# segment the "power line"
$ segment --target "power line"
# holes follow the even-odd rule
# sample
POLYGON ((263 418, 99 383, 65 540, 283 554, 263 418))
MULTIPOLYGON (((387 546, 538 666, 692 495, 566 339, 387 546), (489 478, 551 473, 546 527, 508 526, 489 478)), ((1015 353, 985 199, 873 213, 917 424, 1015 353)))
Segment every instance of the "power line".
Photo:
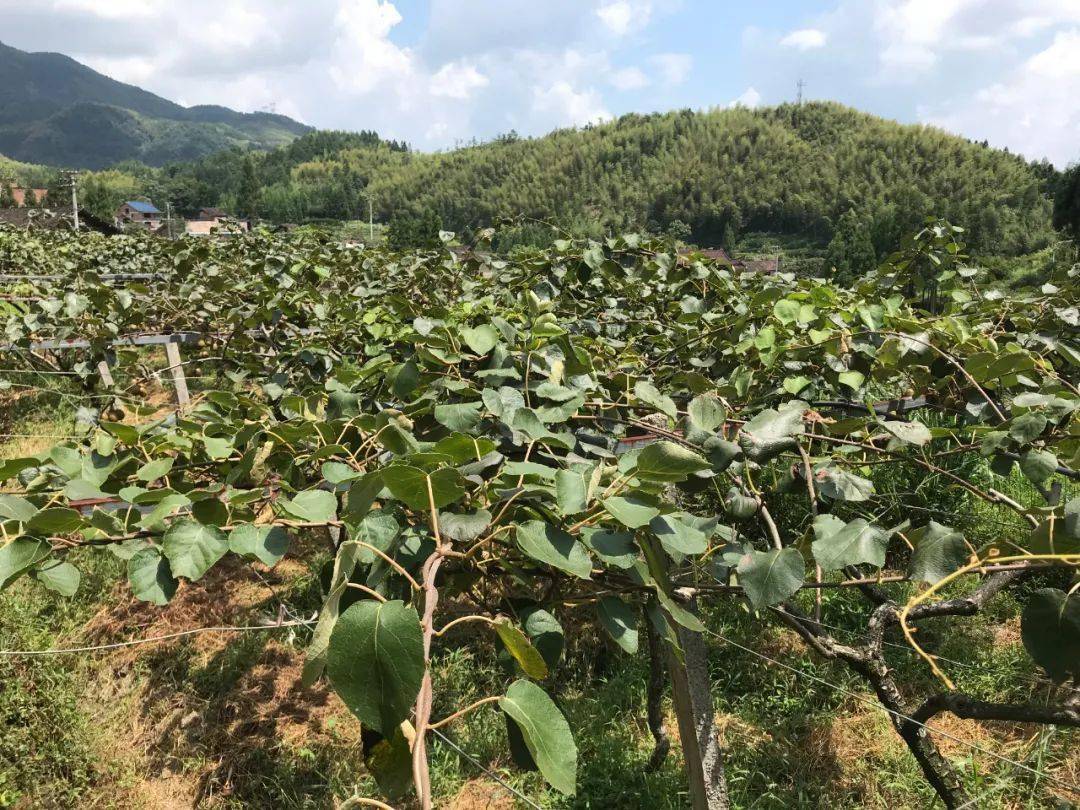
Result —
POLYGON ((1080 787, 1050 774, 990 750, 940 729, 924 724, 905 714, 889 708, 856 692, 763 654, 753 649, 731 640, 721 634, 706 628, 705 632, 721 641, 768 662, 848 696, 862 703, 919 726, 928 732, 942 736, 998 760, 1022 769, 1079 795, 1080 787))

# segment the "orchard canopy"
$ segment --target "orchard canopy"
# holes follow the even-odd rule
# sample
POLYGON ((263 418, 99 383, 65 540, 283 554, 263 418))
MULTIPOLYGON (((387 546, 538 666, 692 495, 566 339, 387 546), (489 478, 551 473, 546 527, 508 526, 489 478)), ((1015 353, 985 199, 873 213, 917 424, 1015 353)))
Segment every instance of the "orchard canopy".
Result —
MULTIPOLYGON (((679 654, 681 633, 705 632, 711 602, 739 599, 764 622, 777 612, 798 623, 823 587, 848 584, 873 591, 952 696, 948 667, 920 645, 915 623, 988 583, 1080 565, 1080 418, 1080 320, 1076 269, 1039 289, 1003 294, 965 262, 961 230, 938 220, 908 240, 881 268, 847 289, 817 278, 752 274, 634 234, 499 257, 478 249, 395 253, 336 243, 314 230, 198 242, 0 230, 0 273, 7 274, 4 381, 11 399, 50 372, 64 371, 80 404, 75 436, 36 456, 0 461, 0 588, 25 576, 68 596, 80 586, 70 550, 89 546, 125 559, 132 593, 159 606, 230 554, 274 565, 301 536, 315 538, 335 554, 307 655, 306 679, 327 678, 373 738, 368 765, 389 797, 428 791, 425 741, 434 719, 429 659, 451 621, 498 638, 518 669, 503 692, 464 710, 505 712, 515 761, 536 767, 559 792, 575 793, 576 753, 571 729, 550 692, 565 636, 595 622, 625 654, 636 654, 645 621, 679 654), (178 411, 139 399, 154 358, 128 338, 164 333, 198 333, 183 349, 187 373, 215 380, 178 411), (951 519, 978 502, 999 512, 996 531, 967 535, 951 519), (1002 481, 1021 475, 1042 497, 1024 504, 1002 493, 1002 481), (935 486, 945 510, 907 508, 919 486, 935 486)), ((1054 683, 1080 678, 1080 594, 1066 587, 1035 590, 1024 614, 1024 647, 1054 683)), ((801 634, 828 653, 831 639, 804 623, 801 634)))

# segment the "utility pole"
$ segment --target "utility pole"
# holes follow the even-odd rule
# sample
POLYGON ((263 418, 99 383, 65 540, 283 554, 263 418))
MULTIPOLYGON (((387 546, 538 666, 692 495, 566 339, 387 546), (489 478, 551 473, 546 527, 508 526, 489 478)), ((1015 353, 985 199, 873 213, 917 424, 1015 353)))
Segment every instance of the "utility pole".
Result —
POLYGON ((373 196, 369 190, 365 189, 362 193, 367 198, 369 217, 369 242, 374 243, 373 205, 373 196))
POLYGON ((805 81, 801 77, 797 83, 797 106, 802 107, 803 101, 804 89, 806 85, 805 81))
POLYGON ((71 184, 73 214, 73 222, 75 231, 78 232, 80 228, 78 203, 77 194, 77 180, 79 173, 76 169, 63 172, 65 176, 71 184))
POLYGON ((166 205, 166 216, 167 234, 170 241, 173 237, 172 236, 171 204, 167 200, 166 205))

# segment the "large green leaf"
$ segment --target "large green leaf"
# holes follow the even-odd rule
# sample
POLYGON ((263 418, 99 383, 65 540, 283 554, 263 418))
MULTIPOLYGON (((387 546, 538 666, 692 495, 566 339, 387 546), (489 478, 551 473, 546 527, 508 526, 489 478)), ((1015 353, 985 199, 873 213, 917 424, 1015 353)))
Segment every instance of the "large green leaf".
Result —
POLYGON ((15 495, 0 493, 0 519, 10 519, 25 523, 31 519, 38 511, 38 507, 26 499, 15 495))
POLYGON ((78 590, 81 580, 81 574, 75 566, 68 562, 51 560, 44 563, 33 572, 33 577, 46 588, 66 597, 73 597, 78 590))
POLYGON ((932 584, 937 582, 966 565, 972 553, 964 539, 963 534, 949 527, 930 521, 926 526, 912 532, 907 536, 914 546, 909 568, 909 575, 915 580, 932 584))
POLYGON ((81 514, 74 509, 63 507, 51 507, 40 510, 26 523, 26 533, 41 536, 52 536, 70 534, 82 528, 85 522, 81 514))
POLYGON ((0 547, 0 590, 5 589, 33 566, 48 557, 51 551, 50 545, 45 541, 29 538, 19 538, 0 547))
POLYGON ((469 513, 458 514, 439 511, 439 518, 440 531, 443 537, 450 540, 462 542, 470 542, 480 538, 491 524, 492 516, 488 510, 480 509, 469 513))
POLYGON ((394 497, 416 511, 428 511, 432 499, 437 510, 458 501, 465 493, 462 476, 456 469, 445 467, 429 473, 417 467, 403 464, 396 464, 383 469, 383 481, 394 497))
POLYGON ((636 612, 617 596, 609 595, 601 598, 596 605, 596 612, 601 624, 620 648, 630 654, 636 654, 639 642, 637 625, 638 619, 636 612))
POLYGON ((568 723, 551 698, 539 687, 527 680, 519 680, 513 684, 499 703, 500 707, 514 722, 521 732, 529 752, 546 781, 559 791, 571 796, 576 794, 577 750, 568 723))
POLYGON ((755 608, 759 608, 779 604, 797 592, 802 586, 805 575, 805 566, 802 556, 797 549, 789 548, 764 552, 752 551, 739 562, 737 569, 738 576, 745 593, 755 608))
POLYGON ((1022 614, 1021 631, 1023 644, 1033 659, 1056 681, 1063 681, 1068 678, 1080 676, 1080 592, 1067 593, 1050 587, 1034 591, 1022 614))
POLYGON ((552 525, 542 521, 531 521, 517 525, 516 536, 517 544, 523 552, 534 559, 562 570, 582 579, 590 579, 592 567, 591 560, 584 546, 568 533, 552 525))
POLYGON ((287 553, 289 546, 289 536, 287 530, 280 526, 271 526, 243 524, 233 528, 229 534, 229 549, 240 556, 254 557, 267 566, 272 567, 287 553))
POLYGON ((633 534, 629 532, 614 532, 594 527, 584 527, 581 535, 585 543, 595 554, 607 564, 622 569, 628 569, 633 567, 638 558, 638 549, 635 544, 633 534))
POLYGON ((669 396, 662 394, 653 383, 643 380, 636 383, 634 389, 635 396, 643 402, 668 416, 673 420, 678 418, 678 412, 675 403, 669 396))
POLYGON ((811 546, 816 562, 826 571, 841 570, 844 566, 866 563, 879 567, 884 566, 888 534, 879 528, 869 525, 865 519, 857 518, 847 523, 831 514, 823 514, 814 519, 813 529, 816 539, 811 546))
POLYGON ((793 450, 796 446, 795 436, 802 432, 804 407, 800 405, 790 405, 781 410, 769 409, 760 413, 742 427, 739 434, 739 442, 747 457, 759 463, 763 463, 786 451, 793 450))
POLYGON ((681 445, 668 441, 659 441, 646 446, 639 455, 637 461, 637 475, 644 480, 673 483, 686 480, 691 474, 710 468, 710 463, 697 453, 681 445))
POLYGON ((568 516, 578 514, 585 511, 588 507, 596 467, 581 465, 572 469, 561 469, 556 472, 555 477, 557 503, 561 514, 568 516))
POLYGON ((336 519, 338 502, 334 493, 319 489, 313 489, 297 493, 292 499, 284 498, 278 501, 282 508, 292 517, 302 522, 319 523, 325 523, 336 519))
POLYGON ((637 529, 647 525, 654 518, 659 515, 659 510, 652 500, 640 495, 631 494, 624 496, 614 496, 607 498, 602 501, 604 507, 611 516, 628 528, 637 529))
POLYGON ((163 552, 168 559, 174 575, 195 581, 201 578, 229 549, 228 539, 224 532, 217 526, 204 525, 188 519, 181 519, 174 522, 165 533, 162 539, 163 552))
POLYGON ((664 547, 670 554, 681 555, 690 555, 701 554, 706 550, 708 543, 706 534, 690 523, 688 515, 669 514, 655 517, 649 523, 649 529, 659 540, 664 547))
POLYGON ((365 726, 369 726, 386 736, 391 735, 407 717, 419 691, 425 670, 422 627, 415 609, 399 601, 381 602, 366 600, 353 604, 338 618, 330 637, 327 661, 327 671, 332 684, 345 704, 365 726))
POLYGON ((127 568, 130 585, 136 598, 161 606, 167 605, 177 590, 178 582, 173 576, 168 559, 154 546, 137 551, 128 561, 127 568))

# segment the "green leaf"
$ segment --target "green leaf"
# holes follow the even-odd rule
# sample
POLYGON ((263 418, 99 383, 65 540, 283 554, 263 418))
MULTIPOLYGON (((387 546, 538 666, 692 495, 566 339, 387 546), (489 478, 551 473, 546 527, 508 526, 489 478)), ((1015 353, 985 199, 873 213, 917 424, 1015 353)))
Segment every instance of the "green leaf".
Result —
POLYGON ((1040 412, 1030 411, 1012 420, 1009 432, 1010 436, 1021 445, 1027 445, 1044 432, 1048 424, 1048 418, 1040 412))
POLYGON ((968 564, 971 552, 961 533, 949 527, 930 521, 928 525, 909 533, 908 538, 915 547, 909 566, 909 574, 913 580, 934 584, 968 564))
POLYGON ((335 520, 337 516, 338 501, 334 493, 319 489, 301 491, 292 498, 283 498, 277 501, 287 514, 300 521, 314 523, 324 523, 335 520))
POLYGON ((846 523, 832 514, 823 514, 814 519, 813 528, 816 539, 812 545, 813 556, 825 571, 839 570, 848 565, 867 563, 879 568, 884 565, 888 536, 883 530, 868 524, 866 520, 858 518, 846 523))
POLYGON ((67 562, 57 561, 50 561, 45 563, 33 573, 34 578, 38 580, 44 587, 65 597, 73 597, 78 590, 81 580, 81 574, 75 566, 67 562))
POLYGON ((273 567, 287 553, 289 546, 289 534, 283 527, 247 524, 243 524, 232 529, 229 535, 229 550, 241 556, 254 557, 268 567, 273 567))
POLYGON ((739 443, 747 457, 759 463, 763 463, 787 451, 796 449, 796 442, 793 437, 803 432, 803 405, 797 405, 780 410, 768 409, 760 413, 742 427, 739 434, 739 443))
POLYGON ((459 404, 437 405, 434 410, 434 416, 437 421, 452 431, 464 433, 469 433, 478 426, 482 418, 482 404, 477 402, 459 404))
POLYGON ((636 612, 618 596, 608 595, 600 599, 596 606, 597 616, 601 624, 620 648, 626 653, 635 654, 638 649, 639 639, 637 627, 638 619, 636 612))
POLYGON ((0 547, 0 591, 4 590, 17 579, 36 564, 47 558, 51 552, 51 546, 45 541, 28 538, 19 538, 0 547))
POLYGON ((540 521, 531 521, 517 525, 516 538, 519 548, 528 556, 585 580, 590 579, 592 567, 591 560, 583 545, 568 533, 550 524, 540 521))
POLYGON ((563 794, 574 796, 576 791, 577 751, 568 723, 551 698, 539 687, 527 680, 519 680, 512 685, 499 703, 500 707, 514 722, 520 730, 530 754, 546 781, 563 794))
POLYGON ((667 552, 674 555, 690 555, 701 554, 707 549, 708 543, 706 535, 694 526, 682 519, 690 516, 673 514, 656 516, 649 522, 649 529, 659 540, 667 552))
POLYGON ((173 575, 195 581, 199 579, 229 550, 228 538, 219 527, 204 525, 185 518, 172 523, 162 538, 162 548, 169 561, 173 575))
POLYGON ((855 371, 846 371, 838 374, 838 379, 839 383, 848 387, 854 390, 861 388, 865 381, 865 377, 861 372, 855 371))
POLYGON ((781 299, 774 304, 773 311, 775 317, 783 324, 787 325, 797 322, 801 308, 798 302, 787 299, 781 299))
POLYGON ((24 523, 28 522, 38 511, 38 507, 24 498, 15 495, 0 493, 0 518, 14 520, 24 523))
POLYGON ((1048 451, 1030 449, 1021 455, 1020 468, 1024 475, 1037 486, 1042 484, 1056 473, 1058 465, 1058 461, 1055 455, 1048 451))
POLYGON ((659 441, 648 445, 640 453, 637 460, 637 475, 644 480, 672 483, 683 481, 693 473, 709 469, 711 465, 699 454, 681 445, 668 441, 659 441))
POLYGON ((147 547, 137 552, 128 560, 127 569, 131 589, 136 598, 160 606, 167 605, 177 590, 178 582, 173 576, 168 559, 155 547, 147 547))
POLYGON ((345 704, 361 722, 387 736, 392 734, 408 716, 419 691, 425 671, 423 636, 419 617, 415 609, 399 601, 381 602, 365 600, 353 604, 338 618, 330 637, 327 661, 327 671, 332 684, 345 704))
POLYGON ((626 496, 613 496, 602 501, 604 507, 611 516, 628 528, 637 529, 646 525, 655 517, 659 515, 659 510, 652 501, 642 496, 634 494, 630 494, 626 496))
POLYGON ((662 394, 654 384, 648 381, 642 380, 636 383, 634 389, 635 396, 644 403, 666 415, 674 420, 678 418, 678 411, 675 403, 669 396, 662 394))
POLYGON ((428 473, 416 467, 403 464, 396 464, 385 468, 382 472, 385 485, 396 498, 415 511, 428 511, 430 507, 429 490, 436 510, 457 502, 464 494, 463 477, 456 469, 447 467, 428 473))
POLYGON ((529 637, 533 645, 545 660, 549 671, 556 667, 560 659, 565 643, 565 635, 562 627, 553 614, 539 607, 525 607, 518 610, 518 616, 526 633, 529 637))
POLYGON ((689 403, 687 409, 688 420, 692 428, 710 433, 716 431, 724 424, 726 417, 726 410, 717 398, 709 393, 693 398, 689 403))
POLYGON ((565 516, 574 515, 586 511, 589 503, 592 479, 597 468, 593 466, 581 466, 571 470, 560 469, 555 473, 556 496, 558 507, 561 514, 565 516))
POLYGON ((136 472, 137 479, 146 482, 151 482, 159 479, 165 476, 172 470, 174 463, 174 459, 170 457, 165 457, 150 461, 140 467, 136 472))
POLYGON ((544 659, 522 631, 517 628, 507 618, 503 617, 494 622, 494 627, 501 641, 520 666, 525 675, 531 678, 539 680, 545 679, 548 675, 548 668, 544 659))
POLYGON ((922 446, 931 441, 932 437, 930 430, 924 425, 918 422, 885 421, 882 426, 902 443, 918 446, 922 446))
POLYGON ((499 333, 490 323, 473 328, 464 328, 459 331, 462 338, 474 354, 482 356, 487 355, 499 341, 499 333))
POLYGON ((764 552, 752 551, 739 562, 737 569, 739 581, 752 604, 757 609, 778 604, 796 593, 803 585, 805 574, 805 566, 802 556, 796 548, 789 548, 764 552))
POLYGON ((50 536, 70 534, 82 528, 85 522, 81 514, 76 510, 64 507, 51 507, 39 511, 26 523, 26 533, 35 535, 50 536))
POLYGON ((1076 497, 1066 503, 1062 515, 1050 514, 1031 534, 1029 551, 1036 554, 1080 554, 1080 497, 1076 497))
POLYGON ((837 501, 860 502, 868 500, 874 494, 874 486, 871 481, 836 467, 828 467, 818 473, 818 493, 824 497, 837 501))
POLYGON ((1080 592, 1066 593, 1058 589, 1044 588, 1034 592, 1022 614, 1021 634, 1024 647, 1039 666, 1046 670, 1053 680, 1060 682, 1072 677, 1080 677, 1080 592))
POLYGON ((638 558, 638 550, 635 544, 633 534, 629 532, 614 532, 594 527, 584 527, 582 531, 582 538, 586 545, 602 560, 607 564, 625 570, 633 567, 638 558))
POLYGON ((784 378, 783 387, 786 391, 792 395, 796 395, 813 382, 810 378, 803 376, 791 376, 784 378))
POLYGON ((397 800, 405 796, 412 787, 412 757, 408 740, 401 727, 406 726, 412 731, 411 723, 407 721, 397 728, 391 737, 386 737, 371 729, 362 729, 365 768, 375 780, 379 788, 388 799, 397 800))
POLYGON ((440 532, 444 538, 460 542, 471 542, 477 539, 486 531, 492 520, 492 515, 488 510, 481 509, 468 513, 459 514, 439 511, 439 522, 440 532))

